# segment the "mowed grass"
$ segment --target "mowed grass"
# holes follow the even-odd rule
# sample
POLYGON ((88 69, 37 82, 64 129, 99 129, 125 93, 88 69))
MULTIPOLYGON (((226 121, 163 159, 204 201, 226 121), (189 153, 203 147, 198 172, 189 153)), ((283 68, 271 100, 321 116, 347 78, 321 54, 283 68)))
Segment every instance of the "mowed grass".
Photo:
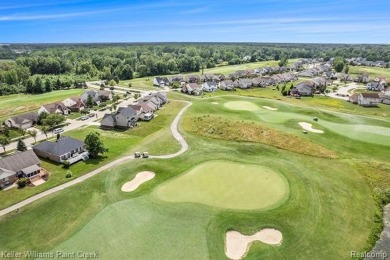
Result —
POLYGON ((157 188, 155 193, 157 198, 169 202, 193 202, 221 208, 245 210, 268 209, 279 205, 287 199, 289 190, 287 181, 279 174, 268 168, 262 167, 258 165, 241 164, 224 161, 212 161, 197 166, 186 173, 164 184, 157 188))
MULTIPOLYGON (((149 122, 141 122, 139 127, 127 130, 104 130, 100 129, 96 126, 92 126, 77 129, 67 132, 65 135, 81 140, 85 140, 86 135, 91 132, 98 132, 108 150, 108 152, 96 159, 90 159, 85 162, 81 161, 73 165, 68 169, 63 168, 61 164, 42 159, 42 167, 46 169, 50 174, 49 181, 42 185, 35 187, 27 187, 23 189, 12 189, 0 192, 0 208, 5 208, 20 201, 50 188, 54 187, 85 174, 123 156, 132 154, 140 149, 139 145, 144 141, 146 145, 143 148, 154 148, 149 150, 152 154, 164 154, 177 151, 179 145, 170 132, 169 128, 171 123, 178 112, 184 105, 182 102, 177 102, 173 101, 157 112, 160 115, 149 122), (72 173, 72 178, 64 178, 68 172, 72 173), (159 140, 163 141, 160 144, 159 140)), ((147 149, 141 151, 148 151, 147 149)))
POLYGON ((69 97, 80 96, 86 90, 82 89, 71 89, 67 90, 62 90, 54 91, 47 93, 37 95, 25 94, 19 94, 3 96, 0 96, 0 121, 4 120, 13 115, 19 114, 31 111, 38 110, 42 105, 51 103, 61 101, 69 97))
POLYGON ((368 74, 371 78, 380 77, 385 77, 388 79, 390 79, 390 68, 369 67, 363 66, 349 66, 349 73, 352 74, 368 74))
MULTIPOLYGON (((372 160, 387 160, 383 147, 358 141, 354 142, 335 133, 326 133, 322 135, 304 135, 304 139, 323 145, 343 154, 343 159, 327 159, 304 155, 260 143, 209 138, 195 133, 185 131, 185 120, 210 114, 225 120, 254 121, 290 133, 300 131, 295 121, 288 120, 282 123, 269 123, 260 121, 257 112, 229 110, 222 103, 238 100, 233 98, 221 97, 209 100, 194 99, 194 104, 186 112, 181 129, 190 147, 189 151, 178 157, 167 160, 152 159, 131 161, 108 170, 83 183, 74 186, 43 199, 0 218, 0 250, 35 250, 44 252, 64 248, 72 250, 97 250, 101 259, 226 259, 224 252, 224 240, 226 232, 233 229, 246 234, 252 234, 266 227, 276 228, 283 233, 283 243, 279 248, 255 242, 249 250, 248 259, 350 259, 350 252, 368 250, 372 242, 369 238, 378 226, 378 210, 374 195, 378 181, 383 189, 390 186, 388 175, 388 170, 372 171, 368 178, 364 173, 366 169, 374 169, 369 165, 360 168, 360 157, 372 160), (211 160, 226 161, 263 167, 282 174, 288 183, 290 192, 288 200, 278 208, 267 210, 239 211, 208 206, 197 203, 178 203, 161 201, 155 197, 154 192, 161 185, 180 177, 184 173, 211 160), (130 193, 121 192, 121 186, 139 172, 146 170, 157 173, 154 179, 130 193), (215 100, 219 105, 210 103, 215 100)), ((280 110, 267 112, 287 112, 312 116, 320 116, 320 120, 342 123, 358 121, 386 127, 386 122, 359 117, 350 117, 292 106, 274 101, 238 98, 240 100, 253 102, 258 106, 266 105, 280 110)), ((156 143, 164 141, 157 137, 156 143)))

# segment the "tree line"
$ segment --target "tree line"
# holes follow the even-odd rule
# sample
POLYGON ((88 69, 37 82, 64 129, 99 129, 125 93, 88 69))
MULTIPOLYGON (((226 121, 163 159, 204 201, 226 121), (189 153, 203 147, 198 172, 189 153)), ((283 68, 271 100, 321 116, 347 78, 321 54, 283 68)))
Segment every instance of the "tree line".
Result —
POLYGON ((190 43, 186 44, 172 43, 154 44, 84 44, 68 45, 64 44, 42 45, 9 45, 0 47, 0 59, 12 58, 15 62, 0 62, 0 95, 23 92, 30 93, 41 93, 58 89, 67 88, 74 85, 79 86, 81 82, 92 79, 113 80, 117 81, 131 79, 135 77, 140 77, 188 72, 198 72, 205 68, 210 68, 223 65, 230 65, 269 60, 278 60, 280 65, 285 65, 287 59, 298 58, 323 58, 327 60, 333 57, 349 58, 354 57, 361 57, 370 60, 379 60, 390 61, 390 45, 357 45, 335 44, 282 44, 260 43, 190 43), (14 51, 21 49, 25 52, 14 51))

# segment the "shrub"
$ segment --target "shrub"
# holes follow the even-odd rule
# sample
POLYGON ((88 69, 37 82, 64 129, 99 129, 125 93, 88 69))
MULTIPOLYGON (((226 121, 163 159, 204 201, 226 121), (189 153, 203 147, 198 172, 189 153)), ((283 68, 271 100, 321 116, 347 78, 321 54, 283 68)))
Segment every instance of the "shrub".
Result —
POLYGON ((63 162, 63 166, 66 170, 67 169, 70 167, 70 162, 67 160, 63 162))
POLYGON ((27 179, 25 178, 19 178, 17 182, 18 187, 21 188, 25 187, 27 184, 27 179))
POLYGON ((72 176, 72 172, 71 171, 67 171, 66 176, 64 177, 69 178, 73 177, 72 176))

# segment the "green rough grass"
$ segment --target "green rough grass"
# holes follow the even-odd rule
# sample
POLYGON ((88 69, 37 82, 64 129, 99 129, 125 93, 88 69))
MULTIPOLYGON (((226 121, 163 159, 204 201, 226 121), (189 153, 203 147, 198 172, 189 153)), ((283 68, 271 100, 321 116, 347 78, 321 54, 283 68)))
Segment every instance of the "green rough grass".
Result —
MULTIPOLYGON (((274 227, 281 231, 284 239, 281 246, 275 247, 255 242, 249 250, 247 259, 349 259, 351 251, 367 250, 372 244, 372 237, 378 233, 378 197, 374 195, 376 191, 390 186, 387 167, 381 165, 378 170, 370 171, 368 178, 363 172, 374 168, 371 163, 357 168, 363 158, 383 162, 388 159, 386 147, 352 140, 331 132, 320 135, 303 135, 305 140, 322 145, 342 154, 342 158, 332 160, 307 156, 257 143, 238 142, 207 138, 184 131, 183 124, 181 128, 189 145, 189 151, 176 158, 167 160, 152 159, 131 161, 113 168, 87 181, 52 195, 0 218, 0 250, 36 250, 45 252, 62 248, 99 250, 101 245, 101 259, 126 258, 142 259, 147 258, 177 259, 172 254, 182 259, 226 259, 224 252, 224 238, 226 231, 233 229, 249 235, 265 227, 274 227), (262 210, 247 212, 218 208, 192 203, 169 203, 156 199, 153 193, 156 188, 207 161, 214 160, 222 160, 245 164, 256 164, 282 174, 290 186, 289 199, 280 207, 266 211, 262 210), (132 193, 121 192, 120 187, 139 172, 146 170, 156 172, 155 178, 132 193), (133 220, 139 220, 140 226, 133 225, 133 220)), ((209 114, 229 120, 252 120, 287 133, 294 133, 299 129, 295 121, 288 120, 281 123, 261 122, 257 113, 230 110, 223 107, 224 102, 238 100, 252 101, 259 106, 266 105, 279 108, 278 112, 288 112, 308 116, 318 116, 323 120, 343 124, 356 122, 387 127, 387 122, 368 118, 314 110, 263 99, 217 97, 213 100, 196 99, 185 115, 185 119, 209 114), (219 105, 210 104, 215 100, 219 105)), ((156 144, 165 140, 157 137, 156 144)))
POLYGON ((71 89, 65 90, 54 91, 47 93, 37 95, 25 94, 17 94, 4 96, 0 96, 0 121, 2 121, 10 117, 10 116, 32 111, 34 110, 38 110, 42 105, 51 103, 61 101, 69 97, 78 96, 82 94, 86 90, 80 89, 71 89))
POLYGON ((240 164, 223 161, 212 161, 197 166, 186 173, 164 184, 157 188, 155 193, 158 198, 164 201, 173 202, 193 202, 221 208, 244 210, 269 209, 280 205, 286 200, 288 193, 288 184, 284 178, 279 174, 267 168, 258 165, 240 164))
POLYGON ((385 77, 388 79, 390 79, 390 68, 369 67, 364 66, 349 66, 349 73, 352 74, 358 75, 359 74, 366 74, 370 75, 371 78, 380 77, 385 77))
POLYGON ((85 128, 81 128, 70 131, 65 134, 66 135, 83 141, 88 133, 94 131, 100 133, 102 139, 105 145, 108 149, 107 153, 100 157, 95 159, 90 159, 85 162, 81 161, 71 166, 70 169, 65 169, 59 164, 42 159, 42 167, 46 169, 50 174, 49 181, 42 185, 35 187, 27 187, 23 189, 12 189, 0 192, 0 208, 5 208, 20 201, 50 188, 54 187, 85 174, 99 167, 123 156, 131 154, 140 149, 139 145, 145 140, 146 144, 145 148, 154 148, 149 150, 150 153, 155 152, 158 154, 163 154, 174 150, 180 146, 172 136, 169 129, 171 122, 178 112, 185 104, 173 101, 157 113, 160 115, 149 122, 141 122, 139 127, 127 130, 101 130, 96 126, 92 126, 85 128), (68 179, 64 177, 69 170, 72 173, 73 177, 68 179), (159 142, 160 138, 163 142, 159 142))

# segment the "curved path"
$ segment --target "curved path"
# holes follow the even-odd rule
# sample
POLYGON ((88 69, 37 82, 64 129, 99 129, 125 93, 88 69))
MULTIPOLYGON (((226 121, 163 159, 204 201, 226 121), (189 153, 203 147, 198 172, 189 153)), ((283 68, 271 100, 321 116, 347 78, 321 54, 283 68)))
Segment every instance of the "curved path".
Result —
MULTIPOLYGON (((107 164, 84 175, 73 180, 55 187, 33 196, 9 207, 4 209, 0 211, 0 217, 7 214, 40 199, 61 190, 65 189, 69 187, 82 182, 94 176, 99 173, 117 165, 124 162, 134 159, 134 155, 128 155, 130 156, 123 157, 107 164)), ((183 136, 179 133, 177 128, 180 120, 185 111, 193 104, 187 101, 180 101, 188 104, 183 108, 180 111, 172 123, 170 128, 173 136, 181 145, 181 149, 177 153, 159 156, 150 156, 150 158, 165 159, 169 159, 178 156, 182 154, 188 150, 188 145, 183 136)))

